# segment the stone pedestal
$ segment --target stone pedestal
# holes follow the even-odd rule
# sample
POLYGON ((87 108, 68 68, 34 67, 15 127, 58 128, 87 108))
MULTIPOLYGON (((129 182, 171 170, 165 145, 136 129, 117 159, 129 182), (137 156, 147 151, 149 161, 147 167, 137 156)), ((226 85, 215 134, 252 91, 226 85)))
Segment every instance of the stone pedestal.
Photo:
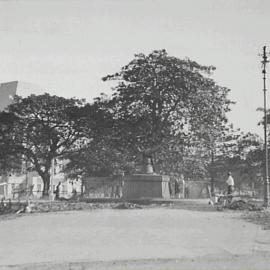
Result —
POLYGON ((169 185, 169 176, 164 175, 146 174, 133 174, 135 175, 125 176, 124 179, 123 194, 123 198, 129 199, 150 198, 161 198, 168 199, 170 198, 169 185))

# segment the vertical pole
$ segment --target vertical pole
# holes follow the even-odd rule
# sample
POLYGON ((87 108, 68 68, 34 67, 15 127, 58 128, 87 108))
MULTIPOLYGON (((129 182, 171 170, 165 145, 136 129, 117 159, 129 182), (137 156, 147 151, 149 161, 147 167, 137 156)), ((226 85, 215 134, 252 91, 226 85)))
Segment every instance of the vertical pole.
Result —
POLYGON ((211 195, 215 194, 214 193, 215 188, 214 185, 214 151, 212 147, 211 152, 211 195))
POLYGON ((264 150, 265 158, 264 156, 265 161, 264 174, 264 206, 267 207, 268 207, 269 203, 269 185, 268 166, 268 155, 267 128, 267 113, 266 94, 266 90, 267 92, 266 85, 266 65, 269 61, 267 59, 266 50, 266 46, 264 46, 263 49, 263 59, 262 63, 263 67, 262 74, 263 72, 263 82, 264 102, 264 150))

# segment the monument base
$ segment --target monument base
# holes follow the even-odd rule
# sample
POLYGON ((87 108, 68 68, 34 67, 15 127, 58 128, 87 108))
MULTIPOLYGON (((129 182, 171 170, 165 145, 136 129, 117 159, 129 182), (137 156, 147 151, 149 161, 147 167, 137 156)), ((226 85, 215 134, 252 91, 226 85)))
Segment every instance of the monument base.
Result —
POLYGON ((135 175, 125 176, 124 179, 123 194, 123 198, 129 199, 150 198, 160 198, 169 199, 170 197, 169 186, 169 182, 170 178, 166 175, 144 174, 133 174, 135 175))

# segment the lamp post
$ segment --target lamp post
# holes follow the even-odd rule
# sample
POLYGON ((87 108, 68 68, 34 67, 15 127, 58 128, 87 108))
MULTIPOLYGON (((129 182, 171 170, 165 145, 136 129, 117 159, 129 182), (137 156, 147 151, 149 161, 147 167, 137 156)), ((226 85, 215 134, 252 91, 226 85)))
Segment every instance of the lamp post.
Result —
POLYGON ((269 185, 268 166, 268 159, 267 130, 267 117, 266 98, 266 90, 267 92, 266 85, 266 64, 269 62, 267 58, 266 50, 266 46, 264 46, 263 48, 263 52, 262 59, 263 57, 262 64, 263 82, 264 102, 264 156, 264 182, 264 206, 267 207, 268 207, 269 203, 269 185))

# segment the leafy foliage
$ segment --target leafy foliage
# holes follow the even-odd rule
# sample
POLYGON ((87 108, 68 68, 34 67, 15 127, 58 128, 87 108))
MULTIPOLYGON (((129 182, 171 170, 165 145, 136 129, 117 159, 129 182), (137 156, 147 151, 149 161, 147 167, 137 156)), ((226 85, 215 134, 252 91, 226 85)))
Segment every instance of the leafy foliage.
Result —
POLYGON ((84 125, 85 121, 80 109, 84 101, 73 99, 67 99, 60 97, 48 95, 47 93, 42 95, 32 95, 26 98, 16 97, 14 103, 7 108, 8 113, 3 112, 1 115, 0 129, 6 133, 6 136, 1 138, 1 143, 9 146, 10 151, 20 154, 28 163, 32 164, 33 167, 43 179, 44 185, 43 196, 48 194, 50 175, 51 164, 53 159, 65 155, 71 151, 75 146, 79 148, 85 137, 84 125))
POLYGON ((20 172, 21 170, 22 160, 22 156, 17 152, 13 149, 12 144, 13 146, 12 137, 13 137, 12 126, 10 126, 10 124, 14 119, 14 115, 6 112, 2 112, 0 115, 0 124, 1 122, 0 129, 0 168, 1 174, 7 174, 11 172, 20 172))
POLYGON ((104 96, 101 98, 97 98, 93 104, 87 104, 82 110, 87 119, 85 123, 86 135, 88 139, 88 143, 78 151, 76 151, 66 156, 69 160, 69 162, 65 168, 65 172, 69 174, 70 177, 76 178, 78 175, 83 176, 105 176, 123 173, 123 171, 130 172, 134 171, 134 166, 130 158, 123 149, 118 149, 114 142, 115 138, 113 133, 114 123, 113 115, 107 109, 108 99, 104 96))
POLYGON ((222 125, 227 121, 225 113, 230 110, 229 107, 232 102, 226 97, 229 91, 227 88, 219 86, 209 77, 215 68, 211 66, 202 66, 195 62, 188 59, 183 60, 169 56, 165 50, 154 51, 148 55, 141 54, 135 55, 135 59, 122 68, 120 72, 104 77, 103 81, 114 80, 118 81, 118 85, 114 88, 113 98, 108 104, 108 110, 113 113, 115 122, 114 125, 115 142, 118 146, 126 149, 135 156, 139 155, 152 157, 153 162, 158 163, 162 167, 166 167, 165 163, 161 160, 167 161, 168 156, 173 156, 176 148, 180 145, 191 147, 203 138, 203 131, 209 132, 212 130, 219 132, 222 125), (153 156, 158 151, 159 155, 153 156))
POLYGON ((247 133, 242 132, 230 137, 231 139, 226 142, 227 144, 226 153, 222 155, 217 156, 213 166, 217 180, 225 182, 224 180, 228 171, 232 171, 236 178, 236 186, 247 185, 251 186, 253 184, 260 184, 261 180, 261 176, 263 161, 262 159, 263 155, 263 143, 261 138, 257 134, 247 133))

